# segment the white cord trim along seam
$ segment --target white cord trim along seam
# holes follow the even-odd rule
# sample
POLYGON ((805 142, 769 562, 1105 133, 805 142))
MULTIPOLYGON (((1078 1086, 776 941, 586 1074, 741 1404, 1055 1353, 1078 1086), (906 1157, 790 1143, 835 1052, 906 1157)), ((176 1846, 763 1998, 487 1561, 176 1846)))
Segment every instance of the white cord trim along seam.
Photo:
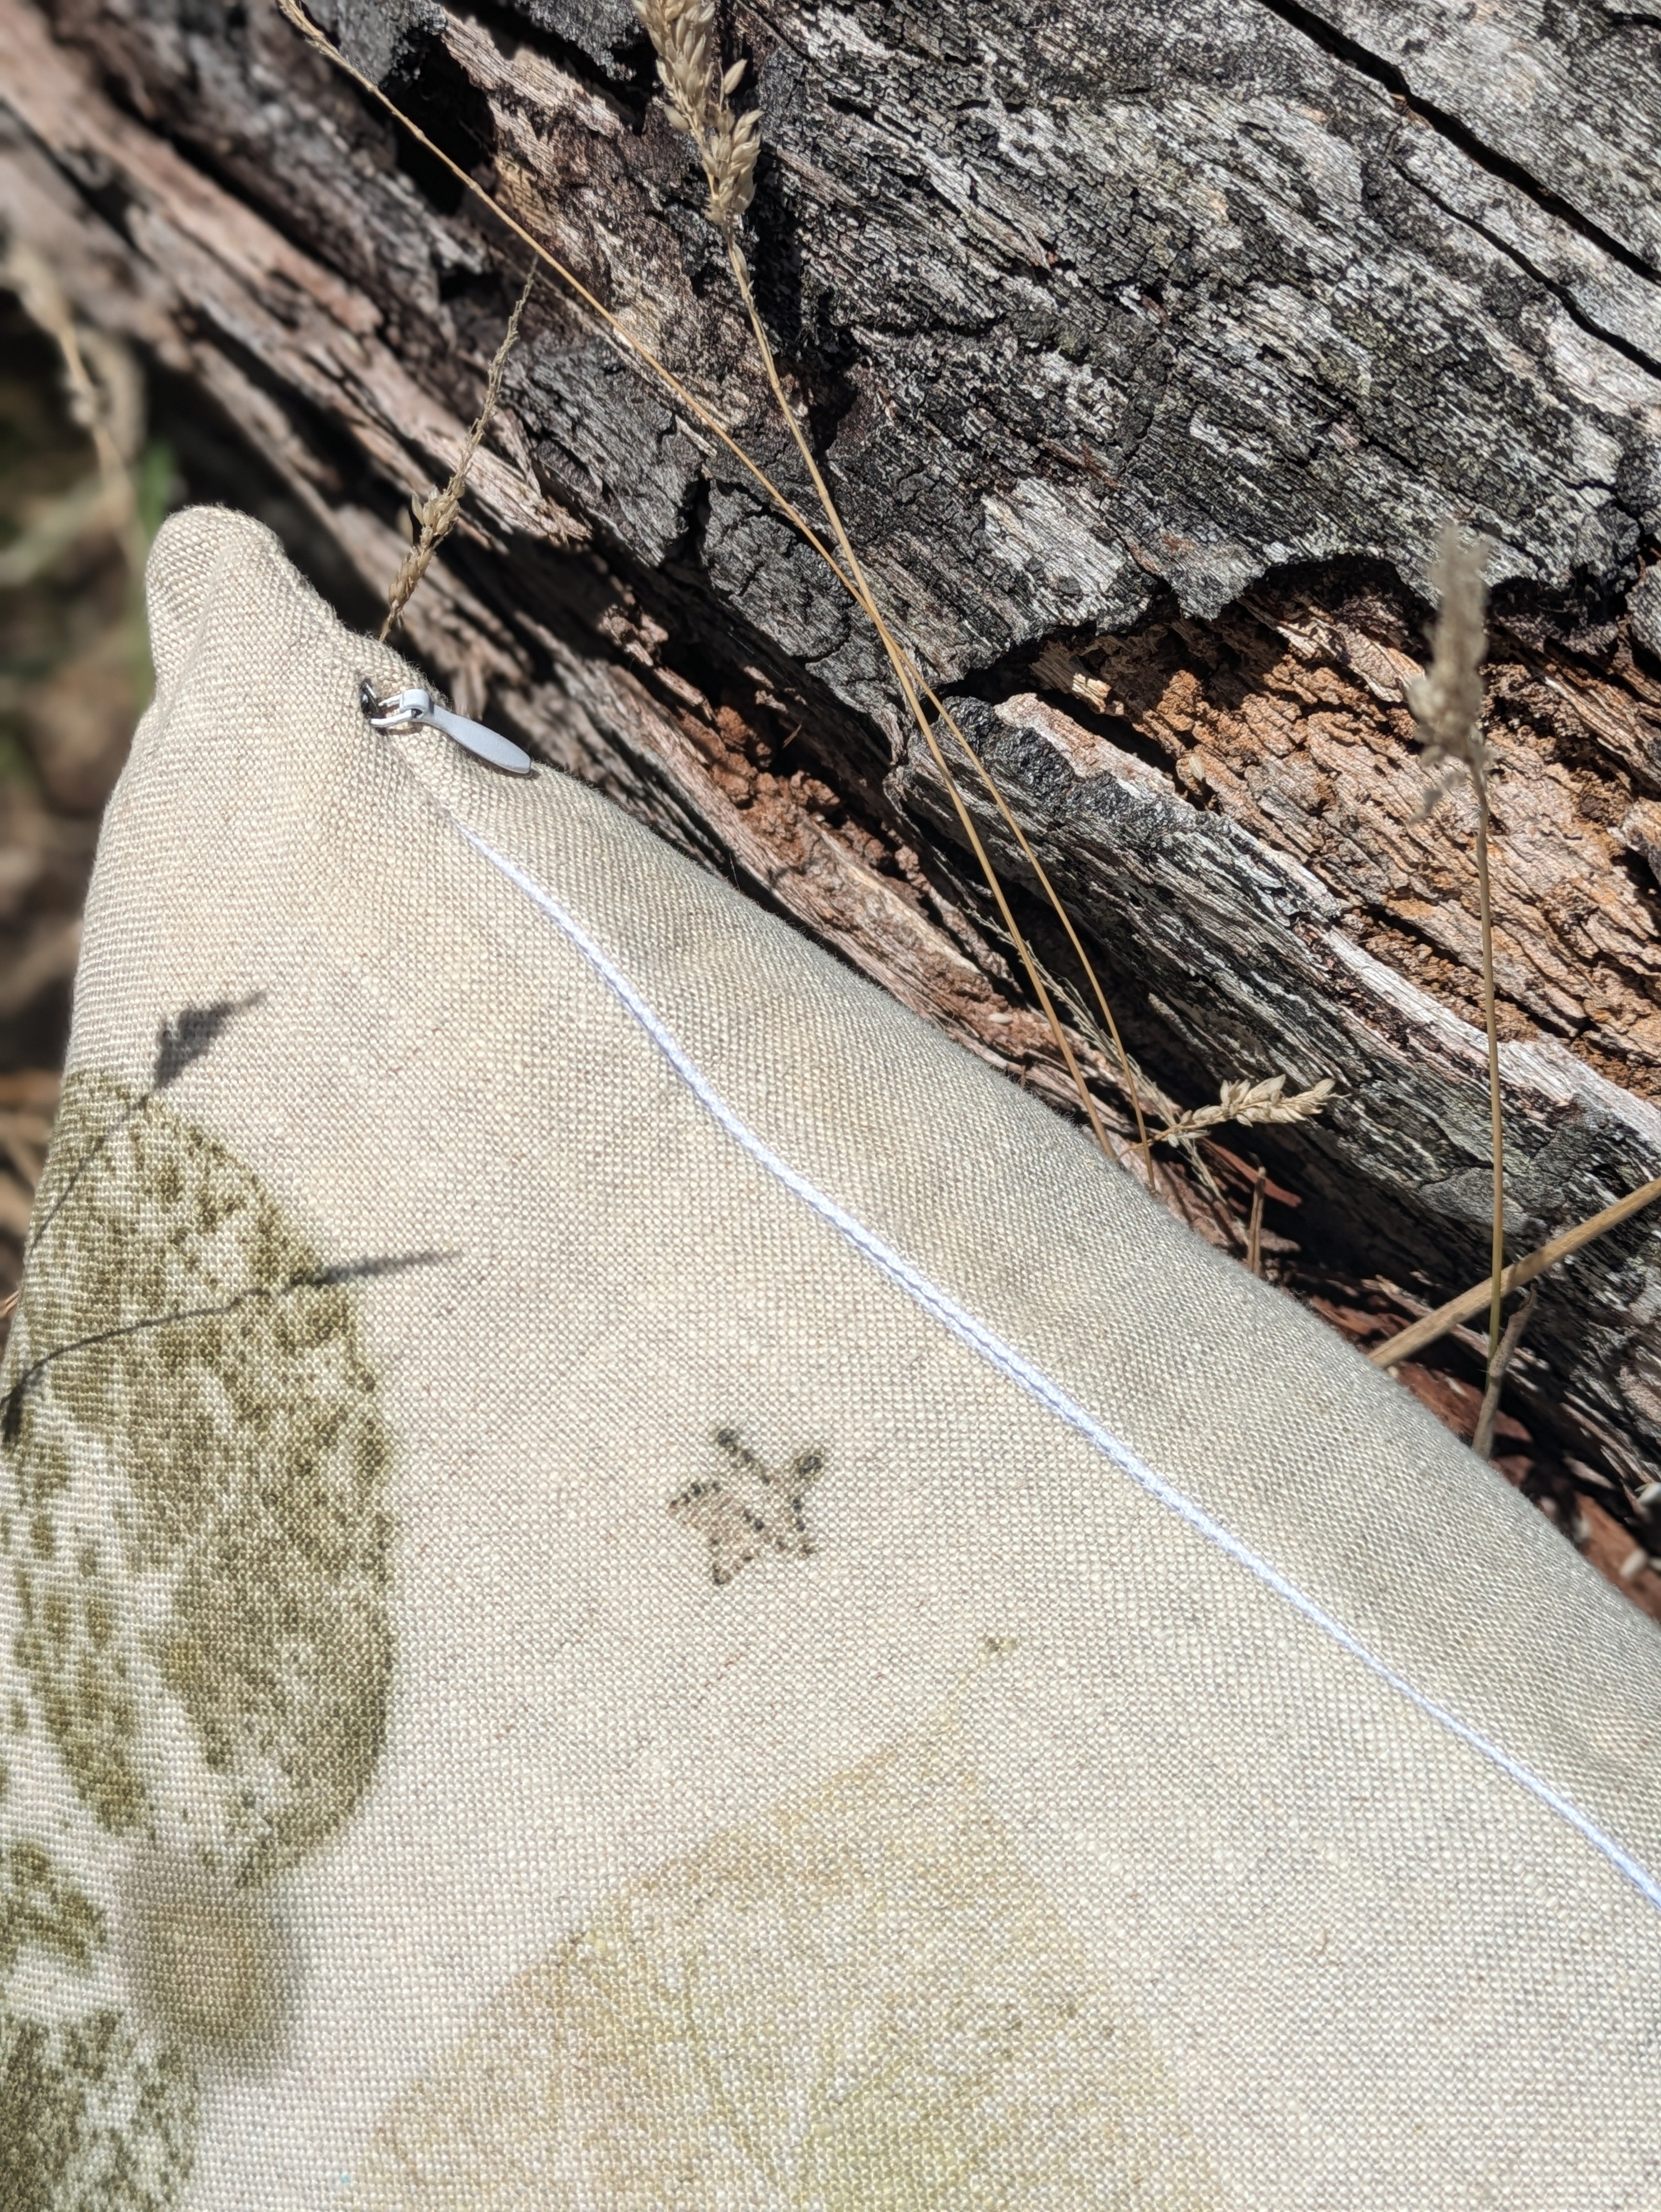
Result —
POLYGON ((1312 1598, 1142 1460, 1037 1368, 930 1280, 853 1215, 783 1160, 726 1103, 648 1003, 578 921, 525 872, 459 821, 455 826, 480 854, 549 916, 646 1033, 699 1103, 751 1158, 835 1229, 937 1321, 1108 1458, 1137 1484, 1272 1590, 1384 1682, 1569 1824, 1651 1905, 1661 1909, 1661 1883, 1565 1796, 1388 1665, 1312 1598))

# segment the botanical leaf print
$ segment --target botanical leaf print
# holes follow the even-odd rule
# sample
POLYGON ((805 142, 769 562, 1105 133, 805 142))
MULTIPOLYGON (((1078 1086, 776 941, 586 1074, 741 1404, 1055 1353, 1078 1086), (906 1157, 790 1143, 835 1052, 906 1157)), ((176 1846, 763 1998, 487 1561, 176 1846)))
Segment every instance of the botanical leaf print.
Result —
POLYGON ((953 1719, 840 1777, 813 1797, 775 1809, 635 1885, 602 1910, 580 1936, 498 1996, 466 2042, 388 2114, 348 2194, 353 2212, 779 2212, 808 2207, 815 2212, 1196 2212, 1217 2202, 1207 2160, 1185 2127, 1153 2039, 1129 2011, 1106 1996, 988 1807, 953 1719))
POLYGON ((198 2108, 198 2088, 183 2061, 169 2051, 153 2052, 118 2010, 103 2007, 66 2022, 44 2023, 0 2006, 0 2206, 14 2212, 168 2212, 188 2179, 198 2108))
POLYGON ((38 1209, 48 1225, 34 1244, 9 1351, 0 1527, 21 1620, 15 1647, 33 1708, 83 1802, 111 1833, 178 1828, 240 1876, 289 1863, 335 1827, 364 1788, 381 1739, 390 1654, 386 1605, 387 1434, 357 1338, 354 1291, 295 1228, 243 1164, 153 1094, 137 1097, 109 1076, 77 1074, 68 1082, 38 1209), (74 1182, 70 1202, 54 1212, 58 1184, 74 1182), (195 1757, 180 1759, 180 1717, 195 1757))
POLYGON ((27 1954, 36 1966, 57 1967, 70 1988, 85 1984, 108 1936, 104 1917, 40 1844, 14 1842, 0 1846, 0 2207, 6 2212, 65 2212, 68 2207, 107 2207, 114 2212, 163 2212, 187 2173, 196 2089, 178 2059, 147 2055, 132 2027, 106 2006, 72 2021, 30 2019, 3 2001, 9 1981, 27 1954))
POLYGON ((161 1928, 197 1984, 208 1913, 221 1956, 256 1978, 264 1962, 232 1954, 268 1923, 252 1889, 331 1834, 367 1786, 381 1743, 392 1655, 387 1611, 389 1437, 358 1336, 353 1267, 329 1267, 245 1165, 161 1098, 162 1085, 207 1050, 233 1009, 210 1008, 163 1025, 155 1085, 136 1092, 106 1074, 78 1073, 65 1084, 0 1388, 0 1710, 7 1727, 0 1782, 0 2205, 8 2212, 167 2212, 189 2179, 202 2057, 231 2049, 218 2024, 240 2010, 227 1998, 197 2022, 168 2002, 161 1928))

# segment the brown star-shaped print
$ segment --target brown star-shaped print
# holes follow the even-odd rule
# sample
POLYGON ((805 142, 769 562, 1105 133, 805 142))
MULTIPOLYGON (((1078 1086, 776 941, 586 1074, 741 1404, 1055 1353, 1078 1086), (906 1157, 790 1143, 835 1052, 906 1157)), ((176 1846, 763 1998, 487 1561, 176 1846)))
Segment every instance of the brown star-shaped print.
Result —
POLYGON ((742 1568, 770 1551, 786 1556, 806 1557, 815 1548, 802 1511, 805 1495, 824 1471, 824 1454, 818 1446, 799 1449, 780 1471, 770 1470, 733 1428, 717 1429, 713 1440, 727 1463, 720 1474, 697 1481, 670 1502, 670 1511, 708 1540, 713 1580, 718 1586, 730 1582, 742 1568))

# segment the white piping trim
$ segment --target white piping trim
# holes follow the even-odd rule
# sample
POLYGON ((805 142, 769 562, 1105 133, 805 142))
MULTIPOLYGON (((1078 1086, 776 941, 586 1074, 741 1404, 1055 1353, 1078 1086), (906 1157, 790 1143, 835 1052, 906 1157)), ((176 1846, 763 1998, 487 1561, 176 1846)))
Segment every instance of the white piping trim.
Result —
POLYGON ((941 1290, 845 1209, 786 1163, 729 1108, 654 1011, 579 922, 530 876, 459 822, 460 833, 486 860, 548 915, 650 1038, 701 1104, 752 1158, 836 1230, 936 1320, 1120 1468, 1134 1481, 1275 1593, 1388 1686, 1565 1820, 1650 1904, 1661 1910, 1661 1884, 1564 1795, 1403 1677, 1288 1578, 1147 1464, 1063 1391, 1054 1381, 941 1290))

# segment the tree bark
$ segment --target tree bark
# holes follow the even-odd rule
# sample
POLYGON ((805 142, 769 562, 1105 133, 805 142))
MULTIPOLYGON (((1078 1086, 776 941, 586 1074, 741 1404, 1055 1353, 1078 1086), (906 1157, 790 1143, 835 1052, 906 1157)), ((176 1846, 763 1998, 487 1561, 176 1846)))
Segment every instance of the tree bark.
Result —
MULTIPOLYGON (((1470 808, 1458 799, 1427 821, 1403 689, 1422 660, 1428 560, 1445 519, 1469 520, 1498 544, 1489 676, 1500 986, 1514 1256, 1661 1170, 1661 27, 1609 0, 1530 0, 1467 15, 1433 0, 979 0, 964 10, 767 0, 733 8, 726 45, 748 60, 766 141, 746 249, 785 376, 878 593, 992 768, 1098 960, 1131 1048, 1164 1097, 1193 1106, 1240 1075, 1338 1083, 1320 1121, 1224 1138, 1184 1199, 1210 1235, 1240 1237, 1254 1154, 1273 1176, 1280 1268, 1335 1267, 1433 1304, 1485 1270, 1488 1139, 1470 808)), ((549 279, 537 288, 458 534, 411 606, 410 643, 459 701, 615 797, 1066 1111, 1072 1091, 867 626, 733 459, 549 279)), ((196 379, 264 450, 378 590, 399 563, 401 501, 449 473, 528 258, 522 246, 259 0, 1 0, 0 207, 56 264, 85 312, 196 379)), ((685 143, 652 97, 648 51, 625 0, 532 0, 442 11, 429 0, 315 0, 315 15, 354 60, 666 361, 806 512, 813 501, 770 400, 685 143)), ((1515 1374, 1536 1432, 1634 1493, 1661 1459, 1661 1254, 1643 1218, 1549 1279, 1515 1374)), ((1022 856, 964 764, 964 789, 1034 942, 1074 1011, 1075 1041, 1122 1144, 1130 1123, 1077 975, 1022 856)))

